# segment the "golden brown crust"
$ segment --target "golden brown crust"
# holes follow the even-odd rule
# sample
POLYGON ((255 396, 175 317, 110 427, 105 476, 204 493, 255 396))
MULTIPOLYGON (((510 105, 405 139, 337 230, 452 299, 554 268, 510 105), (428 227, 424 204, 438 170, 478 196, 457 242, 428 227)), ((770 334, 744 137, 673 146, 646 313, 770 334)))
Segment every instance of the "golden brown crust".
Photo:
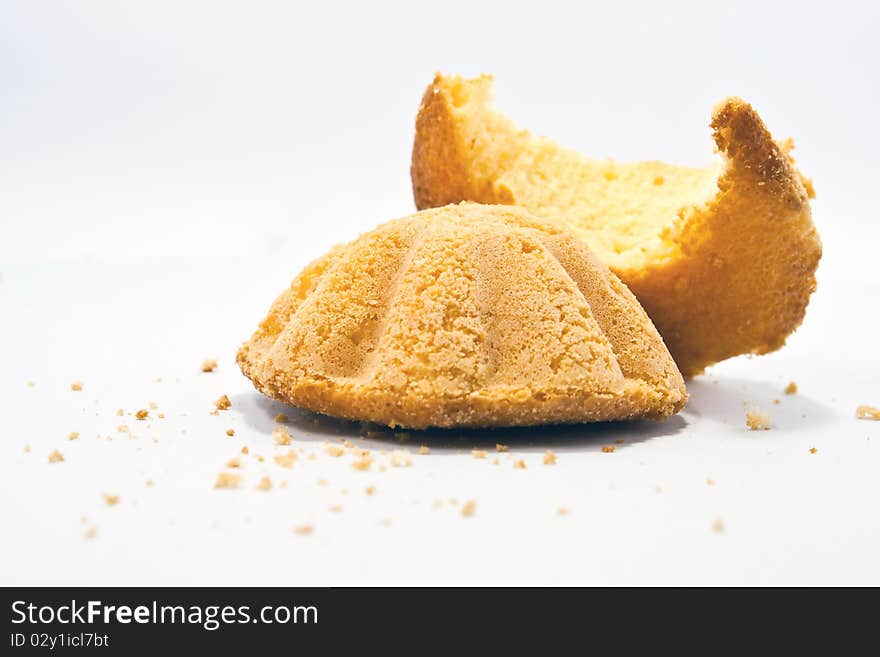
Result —
MULTIPOLYGON (((802 321, 810 294, 816 289, 815 272, 823 249, 812 222, 809 204, 813 185, 796 170, 789 154, 791 143, 775 144, 757 113, 743 100, 731 97, 715 107, 712 120, 715 141, 726 165, 717 182, 718 192, 708 202, 682 206, 678 218, 661 235, 665 248, 639 264, 611 266, 614 272, 631 288, 655 324, 684 374, 696 375, 708 365, 742 353, 765 353, 779 348, 802 321)), ((499 203, 517 203, 509 187, 496 183, 505 170, 501 162, 493 172, 491 163, 477 162, 473 151, 461 147, 471 119, 454 103, 454 90, 464 81, 438 75, 425 93, 417 120, 412 169, 413 187, 417 208, 460 200, 499 203)), ((517 142, 520 132, 496 132, 494 139, 517 142)), ((487 78, 464 82, 488 85, 487 78)), ((589 242, 591 234, 586 230, 579 234, 589 242)))
POLYGON ((407 427, 502 426, 581 422, 644 417, 661 418, 680 410, 686 399, 683 380, 653 325, 627 288, 590 254, 583 242, 560 228, 536 220, 521 208, 466 203, 427 211, 385 224, 310 264, 278 299, 250 341, 241 347, 237 359, 242 371, 268 396, 314 411, 347 418, 407 427))

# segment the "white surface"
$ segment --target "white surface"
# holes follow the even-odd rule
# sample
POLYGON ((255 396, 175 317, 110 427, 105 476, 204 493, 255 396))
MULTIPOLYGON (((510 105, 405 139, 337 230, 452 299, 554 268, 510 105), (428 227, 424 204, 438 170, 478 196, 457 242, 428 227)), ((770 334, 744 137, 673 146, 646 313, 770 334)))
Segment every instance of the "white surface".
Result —
POLYGON ((875 344, 880 292, 874 122, 877 9, 819 3, 708 9, 701 5, 625 6, 571 16, 563 8, 446 7, 442 16, 409 7, 348 10, 217 7, 19 2, 0 8, 0 353, 4 373, 0 381, 0 497, 5 521, 0 553, 1 584, 322 584, 879 583, 880 423, 854 420, 857 404, 880 404, 880 353, 875 344), (735 92, 755 104, 775 133, 797 137, 799 162, 818 187, 814 215, 825 244, 819 287, 802 327, 776 355, 729 361, 689 384, 692 400, 683 414, 664 423, 415 435, 406 447, 431 446, 411 467, 359 472, 322 452, 322 443, 348 437, 373 450, 398 448, 396 439, 357 439, 357 426, 300 414, 264 400, 235 369, 233 353, 296 271, 331 244, 412 209, 407 171, 413 119, 421 92, 435 70, 496 73, 499 105, 525 125, 596 155, 702 163, 710 157, 707 111, 722 96, 735 92), (319 458, 301 458, 290 471, 245 456, 241 491, 213 490, 215 476, 243 445, 271 460, 273 416, 287 411, 295 443, 319 458), (472 458, 470 449, 505 442, 528 469, 472 458), (745 407, 759 407, 773 416, 773 430, 753 433, 744 428, 745 407), (154 400, 167 419, 142 422, 114 411, 145 408, 154 400), (229 394, 234 408, 215 417, 208 413, 219 394, 229 394), (268 494, 252 490, 265 470, 277 484, 268 494), (197 369, 207 356, 222 362, 213 375, 197 369), (555 467, 540 464, 547 447, 560 455, 555 467), (476 516, 462 518, 460 504, 476 499, 476 516), (50 466, 46 455, 57 447, 66 461, 50 466), (801 386, 795 397, 781 394, 790 378, 801 386), (114 508, 102 503, 103 491, 122 496, 114 508), (294 525, 314 524, 312 536, 297 536, 294 525), (74 378, 86 382, 82 393, 68 390, 74 378), (122 422, 132 428, 132 439, 115 431, 122 422), (612 455, 599 448, 623 438, 612 455))

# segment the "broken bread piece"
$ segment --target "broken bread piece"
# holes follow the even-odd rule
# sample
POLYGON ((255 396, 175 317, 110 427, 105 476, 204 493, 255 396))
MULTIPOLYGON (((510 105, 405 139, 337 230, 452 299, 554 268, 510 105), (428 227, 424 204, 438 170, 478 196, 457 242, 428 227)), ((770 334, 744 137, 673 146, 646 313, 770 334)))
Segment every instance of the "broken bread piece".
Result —
POLYGON ((540 216, 562 223, 582 239, 631 289, 656 325, 682 372, 694 376, 711 364, 739 354, 770 352, 782 346, 787 336, 801 324, 810 295, 816 287, 814 274, 823 250, 809 211, 813 185, 796 170, 790 156, 791 142, 775 143, 757 113, 741 99, 729 98, 714 108, 711 125, 721 160, 704 169, 653 162, 622 163, 588 158, 519 128, 492 107, 492 76, 471 79, 438 74, 425 93, 417 116, 411 173, 416 206, 421 209, 462 201, 525 206, 540 216))
POLYGON ((586 245, 558 223, 542 222, 522 208, 465 203, 425 211, 385 224, 309 264, 276 301, 252 338, 240 348, 236 358, 243 372, 269 397, 320 413, 352 419, 412 428, 511 426, 664 417, 679 411, 687 400, 683 379, 652 323, 628 289, 589 250, 586 245))

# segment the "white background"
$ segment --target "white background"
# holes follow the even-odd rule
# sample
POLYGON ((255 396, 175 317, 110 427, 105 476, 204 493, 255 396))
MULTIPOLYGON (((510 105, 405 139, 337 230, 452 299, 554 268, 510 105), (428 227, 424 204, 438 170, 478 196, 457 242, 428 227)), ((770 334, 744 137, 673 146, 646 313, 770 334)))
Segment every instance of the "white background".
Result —
MULTIPOLYGON (((880 288, 877 162, 877 9, 864 2, 694 3, 447 3, 293 7, 289 3, 23 2, 0 3, 0 464, 4 537, 0 546, 0 584, 319 584, 880 583, 880 424, 854 420, 856 404, 880 404, 880 354, 876 340, 880 288), (287 410, 295 443, 307 450, 290 472, 246 458, 241 491, 213 491, 214 477, 242 445, 271 458, 273 417, 282 407, 261 399, 232 363, 235 350, 297 270, 331 245, 413 210, 408 171, 415 112, 434 71, 496 74, 497 105, 524 126, 594 156, 704 164, 713 156, 707 118, 714 102, 734 93, 754 104, 776 136, 795 136, 799 166, 815 180, 814 218, 825 243, 819 286, 803 326, 776 355, 729 360, 688 385, 693 399, 683 415, 663 423, 415 436, 407 444, 432 446, 408 468, 364 473, 322 453, 322 441, 357 436, 358 427, 287 410), (470 448, 506 441, 528 469, 473 459, 470 448), (756 406, 772 413, 773 431, 745 431, 744 408, 756 406), (114 414, 144 407, 156 401, 167 419, 141 422, 114 414), (264 471, 288 488, 262 493, 251 490, 264 471), (231 396, 234 408, 216 418, 207 413, 221 392, 231 396), (477 514, 463 519, 458 508, 465 499, 477 500, 477 514), (221 360, 213 375, 197 371, 206 356, 221 360), (560 454, 556 467, 540 464, 547 447, 560 454), (781 394, 790 378, 801 384, 799 396, 781 394), (120 493, 118 506, 103 505, 101 492, 120 493), (50 466, 45 457, 57 447, 67 460, 50 466), (626 441, 611 455, 599 450, 619 437, 626 441), (311 536, 295 535, 292 526, 313 524, 311 536), (68 391, 74 378, 87 384, 80 394, 68 391), (115 431, 124 422, 135 438, 115 431)), ((392 436, 356 442, 378 451, 399 445, 392 436)))

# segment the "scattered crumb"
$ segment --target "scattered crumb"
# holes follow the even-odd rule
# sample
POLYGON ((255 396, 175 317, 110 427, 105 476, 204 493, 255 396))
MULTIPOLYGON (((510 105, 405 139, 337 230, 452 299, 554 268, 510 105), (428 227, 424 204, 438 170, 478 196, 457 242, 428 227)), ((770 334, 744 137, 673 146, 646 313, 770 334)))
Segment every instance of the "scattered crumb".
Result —
POLYGON ((288 421, 288 416, 283 413, 279 413, 275 416, 274 421, 277 423, 284 423, 288 421))
POLYGON ((547 450, 543 457, 543 465, 555 465, 557 462, 557 455, 553 452, 551 450, 547 450))
POLYGON ((226 394, 221 395, 214 403, 216 410, 228 410, 231 406, 231 402, 226 394))
POLYGON ((147 488, 148 487, 153 487, 154 483, 153 480, 149 479, 151 480, 146 480, 145 484, 147 488))
POLYGON ((798 393, 798 387, 795 381, 790 381, 784 389, 784 393, 787 395, 792 395, 798 393))
POLYGON ((343 447, 351 449, 356 447, 356 445, 352 442, 344 438, 343 443, 343 447))
POLYGON ((218 362, 214 359, 207 359, 202 362, 201 368, 201 372, 213 372, 218 366, 218 362))
POLYGON ((149 404, 148 405, 151 410, 155 410, 158 409, 158 406, 156 402, 149 402, 149 404))
POLYGON ((610 446, 602 446, 600 450, 604 453, 613 453, 616 451, 616 447, 612 445, 610 446))
POLYGON ((472 453, 475 458, 479 459, 483 459, 487 457, 488 456, 488 452, 484 450, 478 450, 474 449, 476 450, 472 450, 472 453))
POLYGON ((293 464, 298 458, 296 453, 294 450, 290 450, 285 454, 281 454, 274 456, 274 461, 280 466, 286 468, 291 468, 293 464))
POLYGON ((714 486, 715 482, 712 478, 706 478, 706 484, 709 486, 714 486))
POLYGON ((124 415, 124 411, 122 408, 118 408, 116 412, 116 416, 122 416, 124 415))
POLYGON ((405 450, 395 450, 391 452, 391 465, 395 467, 408 467, 412 465, 412 458, 409 452, 405 450))
POLYGON ((328 455, 332 457, 339 457, 343 456, 345 452, 344 448, 337 445, 327 445, 325 450, 328 455))
POLYGON ((319 479, 317 483, 318 483, 319 486, 326 486, 329 484, 328 480, 324 479, 319 479))
POLYGON ((339 513, 343 510, 342 506, 337 504, 338 505, 333 505, 329 507, 328 506, 328 511, 335 513, 339 513))
POLYGON ((117 494, 106 493, 102 493, 102 498, 108 506, 115 506, 120 500, 120 496, 117 494))
POLYGON ((504 452, 508 451, 509 447, 506 445, 501 444, 497 444, 496 443, 495 448, 497 452, 504 452))
POLYGON ((130 428, 126 425, 118 425, 117 428, 117 432, 122 433, 128 433, 130 428))
POLYGON ((84 538, 90 540, 94 539, 97 535, 97 526, 91 525, 84 530, 83 535, 84 538))
POLYGON ((299 525, 294 528, 294 533, 302 536, 309 535, 313 534, 314 530, 313 525, 305 524, 303 525, 299 525))
POLYGON ((158 413, 157 416, 160 419, 165 419, 165 414, 163 413, 158 413))
POLYGON ((231 468, 239 468, 241 467, 241 463, 239 458, 237 457, 233 457, 226 463, 226 467, 231 468))
POLYGON ((54 463, 63 462, 64 458, 62 454, 55 448, 48 456, 48 463, 54 463))
POLYGON ((80 381, 76 380, 76 381, 71 382, 70 387, 72 391, 82 391, 83 389, 84 384, 80 381))
POLYGON ((354 461, 352 464, 352 467, 357 470, 367 470, 371 467, 373 460, 372 456, 367 453, 354 461))
POLYGON ((371 496, 375 494, 376 490, 375 486, 367 486, 365 490, 366 495, 371 496))
POLYGON ((148 419, 149 415, 149 411, 145 409, 139 409, 135 414, 135 418, 138 420, 144 420, 148 419))
POLYGON ((271 479, 267 476, 263 476, 259 481, 256 486, 256 490, 263 491, 267 491, 272 488, 272 484, 271 479))
POLYGON ((463 505, 460 512, 463 517, 470 517, 474 515, 476 510, 476 502, 473 500, 467 500, 463 505))
POLYGON ((73 431, 68 434, 68 439, 71 440, 75 440, 79 438, 79 432, 73 431))
POLYGON ((218 476, 214 485, 214 489, 237 488, 242 480, 242 475, 235 473, 221 472, 218 476))
POLYGON ((247 446, 243 446, 241 449, 241 453, 246 455, 249 454, 249 449, 247 446))
POLYGON ((235 435, 235 430, 231 428, 230 428, 225 431, 227 436, 232 437, 235 435))
POLYGON ((458 502, 457 498, 453 498, 455 497, 451 498, 450 497, 449 504, 453 505, 457 505, 458 503, 458 502))
POLYGON ((316 460, 317 458, 317 454, 314 452, 310 452, 307 457, 308 460, 316 460))
POLYGON ((624 444, 624 439, 616 439, 615 442, 615 444, 624 444))
POLYGON ((722 518, 719 517, 715 519, 712 525, 712 530, 717 533, 721 533, 725 531, 725 524, 722 518))
POLYGON ((557 510, 557 515, 562 516, 567 516, 570 512, 569 508, 563 507, 559 507, 557 510))
POLYGON ((497 457, 496 457, 492 460, 492 464, 495 465, 499 465, 500 463, 500 459, 497 457))
POLYGON ((291 444, 292 439, 290 433, 283 427, 279 426, 274 429, 272 435, 273 441, 278 445, 287 445, 291 444))
POLYGON ((422 455, 426 455, 430 453, 430 449, 425 445, 421 445, 418 450, 418 454, 422 455))
POLYGON ((818 451, 819 450, 815 447, 811 447, 809 450, 810 453, 813 454, 817 453, 818 451))
POLYGON ((749 430, 769 430, 771 427, 771 419, 769 414, 756 409, 747 411, 746 416, 746 424, 749 430))
POLYGON ((389 518, 383 518, 380 522, 381 526, 388 527, 392 526, 392 520, 389 518))
POLYGON ((441 507, 442 505, 442 500, 440 499, 434 499, 432 503, 432 507, 433 509, 437 509, 441 507))
POLYGON ((656 487, 655 485, 655 492, 658 493, 658 494, 663 492, 663 488, 661 486, 657 485, 656 487))
POLYGON ((31 451, 31 447, 28 443, 27 445, 25 445, 23 449, 24 453, 30 453, 31 451))
POLYGON ((876 420, 880 420, 880 409, 867 405, 859 405, 856 410, 856 415, 857 419, 876 420))
POLYGON ((265 461, 265 460, 264 456, 260 455, 257 455, 257 461, 261 463, 265 461))
POLYGON ((514 468, 519 469, 526 469, 526 464, 524 460, 522 459, 518 459, 520 460, 514 460, 514 468))

